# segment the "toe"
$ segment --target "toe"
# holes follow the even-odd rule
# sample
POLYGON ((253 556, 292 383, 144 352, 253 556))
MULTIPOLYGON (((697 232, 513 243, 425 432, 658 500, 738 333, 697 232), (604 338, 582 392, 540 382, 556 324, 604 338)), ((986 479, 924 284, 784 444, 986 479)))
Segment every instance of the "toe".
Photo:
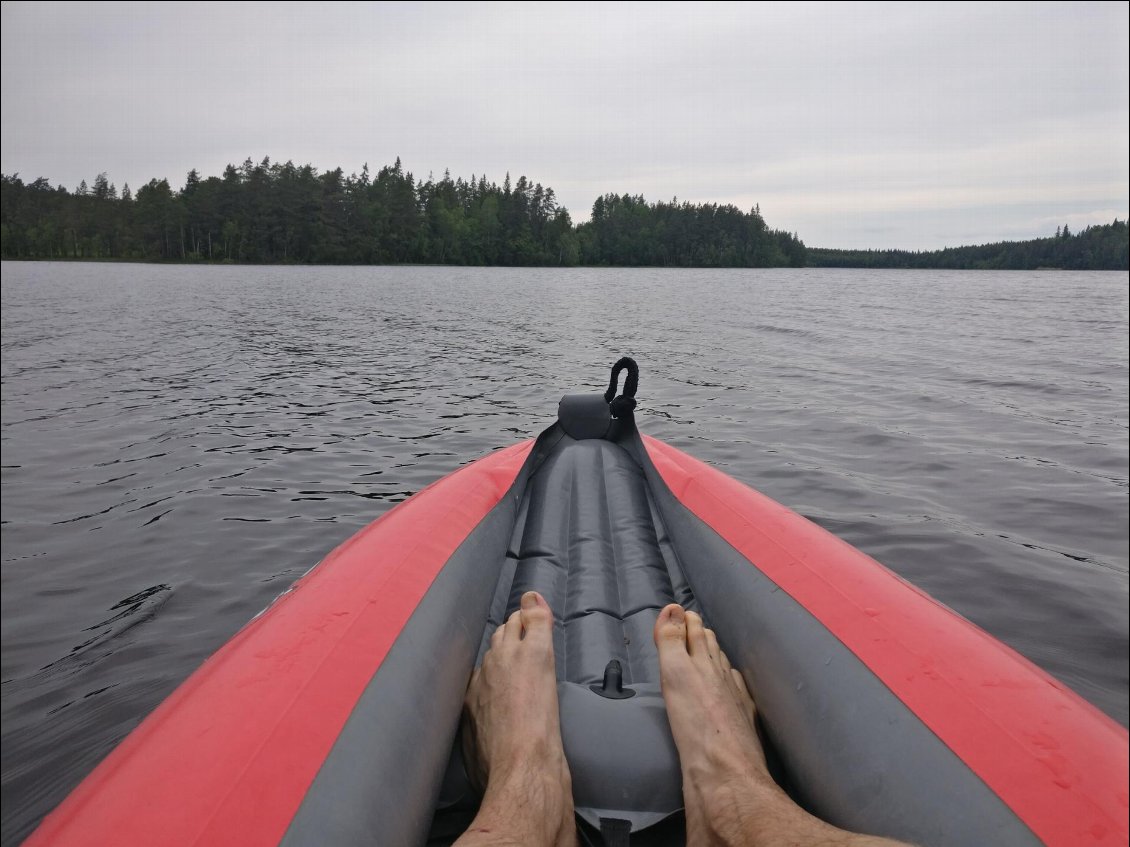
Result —
POLYGON ((506 628, 505 624, 497 626, 492 634, 490 640, 490 649, 496 649, 503 641, 506 634, 506 628))
POLYGON ((694 612, 686 612, 687 649, 692 657, 705 659, 709 657, 709 651, 705 628, 701 616, 694 612))
POLYGON ((735 667, 730 670, 731 679, 740 699, 746 702, 752 708, 754 704, 753 698, 750 694, 743 676, 735 667))
POLYGON ((521 598, 520 609, 517 613, 520 617, 524 637, 543 637, 547 639, 551 639, 553 624, 553 614, 548 604, 540 594, 534 591, 528 591, 521 598))
POLYGON ((508 641, 512 639, 516 642, 520 640, 522 631, 521 609, 514 611, 508 618, 503 628, 505 629, 504 639, 508 641))
POLYGON ((713 630, 709 629, 705 629, 705 637, 707 652, 712 662, 716 665, 721 666, 721 662, 720 655, 721 653, 717 638, 713 630))
POLYGON ((686 654, 686 617, 683 608, 676 604, 669 604, 661 610, 657 618, 654 629, 653 636, 661 658, 666 652, 669 656, 672 650, 676 650, 686 654))

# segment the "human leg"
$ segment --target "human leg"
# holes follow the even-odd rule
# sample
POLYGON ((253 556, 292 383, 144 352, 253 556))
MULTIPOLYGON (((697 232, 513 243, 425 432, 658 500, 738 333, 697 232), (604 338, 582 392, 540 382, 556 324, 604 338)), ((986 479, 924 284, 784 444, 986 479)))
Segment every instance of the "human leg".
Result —
POLYGON ((457 841, 458 845, 575 845, 576 835, 570 776, 562 747, 552 638, 553 616, 546 601, 534 591, 522 596, 520 609, 495 631, 481 667, 473 673, 466 697, 464 732, 472 748, 467 760, 485 793, 479 811, 467 832, 457 841))
POLYGON ((731 667, 712 630, 705 628, 700 616, 673 604, 662 609, 653 632, 658 650, 662 690, 682 770, 688 845, 849 845, 859 847, 898 844, 889 840, 845 832, 813 816, 797 806, 771 778, 755 727, 756 707, 740 673, 731 667))

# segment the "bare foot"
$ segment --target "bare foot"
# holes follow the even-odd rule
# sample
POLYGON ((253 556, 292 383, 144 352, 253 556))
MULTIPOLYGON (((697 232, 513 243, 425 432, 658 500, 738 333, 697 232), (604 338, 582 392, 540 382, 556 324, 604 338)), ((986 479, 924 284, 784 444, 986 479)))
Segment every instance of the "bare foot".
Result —
POLYGON ((740 673, 732 668, 713 631, 705 628, 701 617, 672 603, 660 612, 653 635, 658 649, 662 690, 682 769, 688 845, 719 844, 733 845, 890 844, 894 842, 844 832, 810 815, 794 803, 771 779, 755 727, 756 707, 740 673))
POLYGON ((465 758, 480 786, 486 787, 479 813, 458 844, 575 845, 576 833, 570 776, 562 745, 552 639, 553 615, 546 601, 534 591, 522 596, 520 609, 495 631, 481 667, 473 672, 465 703, 464 738, 468 748, 465 758))

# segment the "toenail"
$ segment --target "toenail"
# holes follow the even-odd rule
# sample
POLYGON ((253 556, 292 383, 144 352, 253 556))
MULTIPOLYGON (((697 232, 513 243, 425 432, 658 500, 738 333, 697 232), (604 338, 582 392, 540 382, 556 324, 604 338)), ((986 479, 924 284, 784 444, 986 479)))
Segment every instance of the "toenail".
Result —
POLYGON ((668 620, 675 623, 680 624, 684 623, 686 614, 685 610, 679 604, 672 604, 663 610, 667 612, 668 620))

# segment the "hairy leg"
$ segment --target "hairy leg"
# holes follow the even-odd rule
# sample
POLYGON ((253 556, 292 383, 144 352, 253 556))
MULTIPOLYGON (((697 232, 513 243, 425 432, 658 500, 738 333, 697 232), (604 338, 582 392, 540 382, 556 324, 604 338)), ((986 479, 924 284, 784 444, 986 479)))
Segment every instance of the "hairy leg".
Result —
POLYGON ((681 765, 689 845, 721 844, 730 845, 892 845, 898 842, 845 832, 814 817, 795 804, 772 780, 755 727, 756 707, 742 677, 720 649, 714 631, 705 628, 700 616, 673 604, 662 609, 653 632, 659 652, 662 690, 681 765))
POLYGON ((534 591, 522 596, 520 609, 495 631, 481 667, 473 673, 465 701, 464 738, 469 749, 466 758, 473 777, 485 790, 480 810, 458 845, 575 845, 576 833, 570 776, 562 745, 552 639, 553 615, 546 601, 534 591))

